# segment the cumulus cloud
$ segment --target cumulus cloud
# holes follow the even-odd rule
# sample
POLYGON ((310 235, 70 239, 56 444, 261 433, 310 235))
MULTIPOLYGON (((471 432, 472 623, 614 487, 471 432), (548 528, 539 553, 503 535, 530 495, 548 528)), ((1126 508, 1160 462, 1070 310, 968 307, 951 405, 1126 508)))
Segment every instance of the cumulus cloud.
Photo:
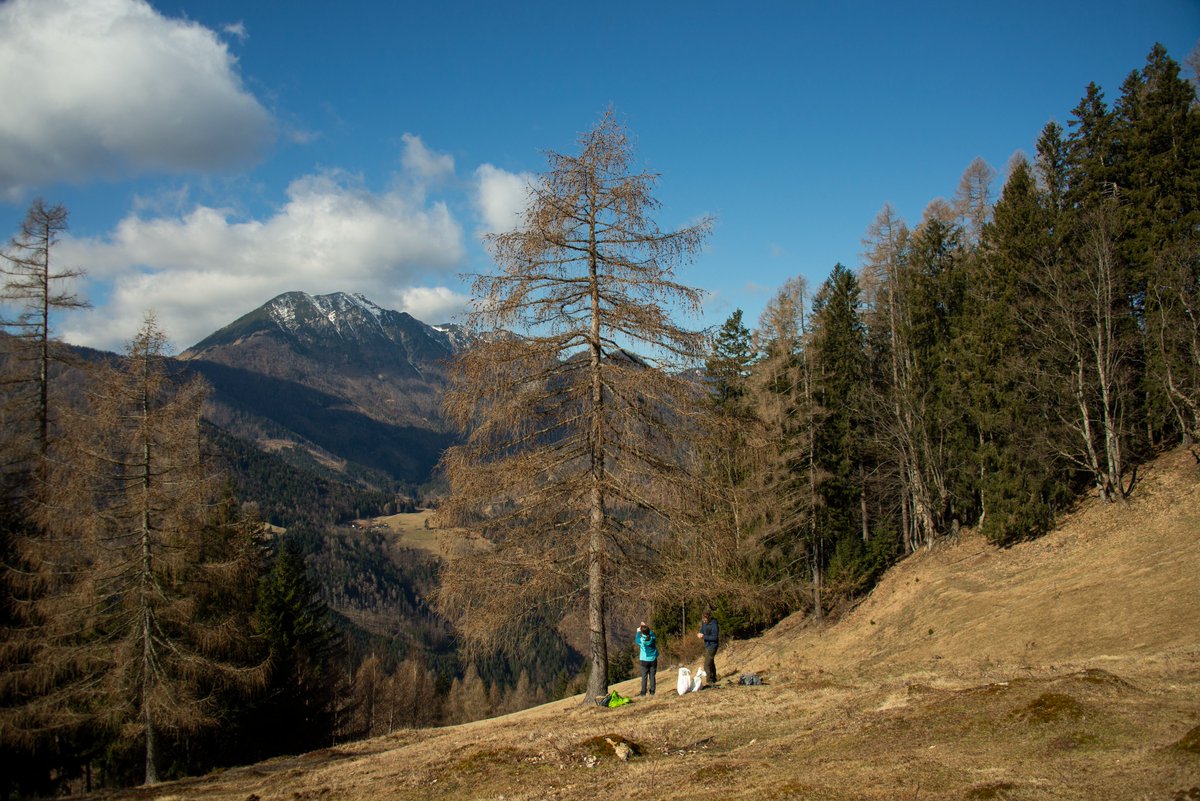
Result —
POLYGON ((531 172, 512 173, 488 164, 483 164, 475 170, 475 204, 483 225, 481 233, 502 233, 516 229, 528 201, 529 189, 536 178, 531 172))
MULTIPOLYGON (((395 298, 395 288, 425 285, 446 278, 466 259, 461 227, 443 202, 426 202, 419 192, 399 190, 373 194, 357 177, 339 171, 306 176, 289 185, 286 203, 269 219, 241 219, 228 209, 195 204, 184 214, 157 216, 128 215, 107 236, 94 239, 64 239, 58 248, 61 263, 85 268, 96 289, 107 293, 92 311, 70 318, 62 333, 69 342, 116 350, 137 330, 146 309, 153 309, 166 332, 184 348, 286 290, 314 292, 358 291, 374 299, 395 298)), ((427 289, 400 296, 412 315, 427 321, 462 304, 451 290, 427 289)))
POLYGON ((0 121, 0 194, 15 199, 29 186, 58 181, 74 182, 154 171, 211 170, 247 164, 256 158, 273 137, 272 117, 242 85, 235 59, 217 33, 191 21, 164 18, 143 0, 9 0, 0 4, 0 96, 5 99, 0 121))

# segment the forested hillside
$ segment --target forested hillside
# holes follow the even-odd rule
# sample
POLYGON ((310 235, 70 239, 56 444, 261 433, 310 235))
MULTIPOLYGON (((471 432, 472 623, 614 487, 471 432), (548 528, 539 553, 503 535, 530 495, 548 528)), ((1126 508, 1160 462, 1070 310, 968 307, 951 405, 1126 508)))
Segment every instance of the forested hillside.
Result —
POLYGON ((631 137, 609 113, 578 139, 578 153, 553 153, 519 229, 489 239, 499 270, 475 280, 477 326, 512 326, 518 337, 474 349, 453 382, 448 406, 468 437, 448 453, 447 520, 491 537, 495 550, 452 555, 439 601, 466 636, 483 644, 520 633, 526 613, 586 622, 593 681, 635 621, 650 617, 661 633, 677 638, 704 608, 716 608, 729 631, 750 634, 799 609, 819 620, 854 604, 896 560, 976 528, 996 547, 1039 537, 1085 495, 1119 506, 1138 493, 1138 467, 1157 452, 1200 437, 1200 119, 1194 86, 1162 47, 1155 46, 1110 102, 1094 83, 1063 124, 1051 121, 1036 137, 1036 153, 1014 155, 1002 177, 980 158, 969 164, 948 199, 932 199, 919 221, 905 222, 887 205, 865 225, 864 250, 858 270, 838 263, 817 288, 796 277, 779 289, 752 330, 737 310, 711 337, 703 355, 706 394, 671 381, 696 350, 669 316, 695 299, 675 275, 707 230, 704 220, 683 231, 663 231, 652 224, 654 175, 638 171, 631 137), (484 582, 506 589, 480 599, 474 590, 484 582), (624 359, 632 339, 644 346, 637 359, 624 359))
POLYGON ((804 603, 815 615, 868 588, 891 559, 927 547, 972 525, 999 546, 1041 535, 1083 494, 1120 505, 1138 491, 1138 466, 1162 448, 1195 441, 1200 434, 1200 126, 1194 87, 1162 48, 1155 46, 1143 67, 1129 74, 1112 104, 1093 83, 1064 126, 1048 122, 1037 141, 1037 153, 1012 157, 997 191, 997 171, 979 159, 969 165, 951 199, 933 199, 921 220, 909 225, 887 206, 866 227, 863 262, 857 272, 837 264, 821 287, 809 288, 798 278, 780 290, 753 334, 735 312, 716 335, 707 370, 732 433, 713 479, 725 502, 714 506, 728 530, 764 537, 781 565, 800 565, 811 595, 804 603))

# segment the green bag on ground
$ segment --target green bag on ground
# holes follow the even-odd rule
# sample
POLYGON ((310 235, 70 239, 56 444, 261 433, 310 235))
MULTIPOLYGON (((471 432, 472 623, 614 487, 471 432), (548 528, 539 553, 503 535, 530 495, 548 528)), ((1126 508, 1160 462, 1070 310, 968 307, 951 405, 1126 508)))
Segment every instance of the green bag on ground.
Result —
POLYGON ((614 691, 609 696, 607 705, 609 709, 619 707, 630 702, 630 698, 622 696, 618 692, 614 691))

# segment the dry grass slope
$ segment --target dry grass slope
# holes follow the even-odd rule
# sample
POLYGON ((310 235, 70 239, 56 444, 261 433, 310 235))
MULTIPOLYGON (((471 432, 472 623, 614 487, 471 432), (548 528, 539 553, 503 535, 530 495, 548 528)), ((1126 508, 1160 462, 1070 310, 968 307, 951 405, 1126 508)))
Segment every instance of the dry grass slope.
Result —
MULTIPOLYGON (((731 644, 718 658, 724 674, 753 671, 768 679, 765 687, 723 686, 681 698, 670 692, 611 711, 584 706, 575 698, 488 721, 438 730, 413 731, 171 784, 104 796, 123 799, 250 801, 457 799, 814 799, 1151 799, 1169 801, 1200 797, 1200 470, 1188 451, 1169 453, 1146 470, 1136 497, 1124 507, 1085 503, 1051 536, 999 552, 974 537, 905 560, 847 618, 827 628, 812 628, 800 619, 788 619, 759 639, 731 644), (618 760, 616 744, 631 750, 627 761, 618 760)), ((664 672, 659 684, 675 684, 664 672)))

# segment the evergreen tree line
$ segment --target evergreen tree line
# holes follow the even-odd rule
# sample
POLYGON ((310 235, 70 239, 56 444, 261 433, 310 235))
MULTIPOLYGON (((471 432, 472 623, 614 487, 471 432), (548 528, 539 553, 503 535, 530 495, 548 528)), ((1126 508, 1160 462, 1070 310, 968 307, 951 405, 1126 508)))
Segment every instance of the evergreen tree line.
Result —
POLYGON ((798 278, 790 280, 769 303, 753 333, 736 311, 715 334, 704 372, 723 425, 710 453, 713 528, 752 554, 738 568, 758 586, 772 588, 752 615, 729 607, 731 621, 770 619, 799 605, 818 616, 871 586, 898 555, 929 547, 973 525, 997 546, 1040 535, 1084 492, 1118 504, 1137 491, 1137 468, 1157 451, 1200 438, 1200 115, 1195 89, 1161 46, 1154 46, 1143 69, 1131 72, 1111 108, 1093 83, 1064 128, 1052 121, 1041 131, 1035 158, 1013 157, 999 198, 992 203, 993 170, 979 158, 968 167, 952 201, 932 201, 919 224, 910 228, 886 205, 867 230, 863 262, 857 274, 839 263, 814 293, 798 278))

